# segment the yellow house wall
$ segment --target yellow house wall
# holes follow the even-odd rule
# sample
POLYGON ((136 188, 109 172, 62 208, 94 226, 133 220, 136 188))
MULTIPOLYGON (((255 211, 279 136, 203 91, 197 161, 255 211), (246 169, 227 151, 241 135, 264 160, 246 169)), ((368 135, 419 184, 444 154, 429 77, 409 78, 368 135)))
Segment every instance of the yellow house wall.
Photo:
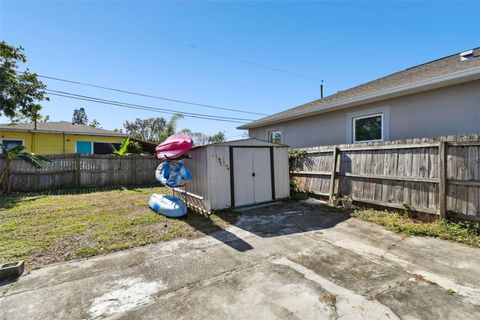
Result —
POLYGON ((63 151, 62 134, 38 133, 33 133, 33 145, 32 152, 43 154, 59 154, 64 153, 63 151))
POLYGON ((65 140, 67 141, 65 142, 66 148, 66 153, 75 153, 76 151, 76 141, 87 141, 98 142, 117 143, 121 143, 124 139, 124 137, 117 137, 99 136, 77 135, 66 135, 65 140))
POLYGON ((0 130, 0 140, 5 139, 12 139, 19 140, 17 139, 23 140, 24 147, 25 145, 27 149, 27 151, 31 152, 32 142, 31 136, 30 133, 26 132, 18 132, 4 131, 0 130))
POLYGON ((122 137, 97 136, 93 135, 79 135, 55 133, 26 132, 8 131, 4 131, 0 130, 0 139, 22 139, 27 151, 42 154, 51 154, 74 153, 76 152, 76 141, 106 142, 111 143, 121 143, 124 138, 122 137))

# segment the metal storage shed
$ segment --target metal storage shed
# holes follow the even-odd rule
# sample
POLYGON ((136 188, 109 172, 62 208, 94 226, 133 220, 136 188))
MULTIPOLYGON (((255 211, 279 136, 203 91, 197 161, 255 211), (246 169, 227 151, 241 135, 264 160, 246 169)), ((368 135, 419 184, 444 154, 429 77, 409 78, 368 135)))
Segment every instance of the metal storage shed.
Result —
POLYGON ((191 159, 185 160, 185 165, 190 171, 193 177, 183 188, 174 190, 174 194, 185 201, 189 205, 206 212, 222 209, 262 203, 284 198, 289 196, 288 146, 250 138, 246 139, 202 146, 193 148, 190 153, 191 159))

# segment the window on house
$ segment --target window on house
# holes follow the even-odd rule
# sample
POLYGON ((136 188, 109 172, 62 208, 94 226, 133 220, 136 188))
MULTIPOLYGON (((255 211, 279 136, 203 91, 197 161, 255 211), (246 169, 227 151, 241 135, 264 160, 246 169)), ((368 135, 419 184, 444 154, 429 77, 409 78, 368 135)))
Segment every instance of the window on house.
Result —
POLYGON ((77 141, 77 153, 86 154, 113 154, 114 148, 118 150, 120 148, 121 144, 121 143, 96 142, 87 141, 77 141))
POLYGON ((275 130, 277 131, 272 131, 268 132, 268 140, 269 142, 278 143, 282 143, 282 132, 279 130, 275 130))
POLYGON ((119 143, 110 143, 98 142, 94 142, 93 145, 93 153, 96 154, 112 154, 114 150, 114 148, 118 150, 119 149, 121 144, 119 143))
POLYGON ((352 125, 353 125, 353 142, 383 141, 383 114, 374 114, 376 115, 371 115, 359 117, 354 117, 352 125))
POLYGON ((92 154, 92 143, 89 141, 77 141, 76 144, 76 152, 82 154, 92 154))
POLYGON ((9 150, 20 145, 23 145, 23 141, 22 140, 6 139, 2 139, 4 140, 0 140, 1 143, 5 146, 7 150, 9 150))

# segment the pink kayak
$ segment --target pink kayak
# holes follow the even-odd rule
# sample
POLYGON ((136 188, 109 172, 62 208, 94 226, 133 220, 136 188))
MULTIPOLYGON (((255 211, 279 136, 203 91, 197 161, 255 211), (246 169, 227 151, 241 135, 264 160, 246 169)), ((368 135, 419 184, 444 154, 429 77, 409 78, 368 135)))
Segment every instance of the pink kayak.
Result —
POLYGON ((193 144, 192 140, 189 135, 183 134, 174 134, 169 137, 162 143, 156 147, 157 158, 161 160, 168 159, 175 159, 180 157, 185 154, 191 149, 193 144))

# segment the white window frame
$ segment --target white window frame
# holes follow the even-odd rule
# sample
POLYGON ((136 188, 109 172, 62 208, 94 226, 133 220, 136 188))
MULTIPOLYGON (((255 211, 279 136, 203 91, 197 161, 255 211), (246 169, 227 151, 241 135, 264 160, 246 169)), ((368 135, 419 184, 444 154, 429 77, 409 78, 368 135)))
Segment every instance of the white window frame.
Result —
POLYGON ((384 141, 384 127, 383 122, 384 124, 384 118, 383 113, 376 113, 378 114, 373 114, 364 116, 354 117, 352 119, 352 139, 353 143, 362 143, 373 142, 384 141), (380 116, 381 118, 381 138, 379 139, 365 140, 357 141, 356 138, 356 121, 369 118, 377 117, 380 116))
POLYGON ((270 133, 273 132, 279 131, 281 135, 281 139, 280 144, 283 144, 284 138, 284 132, 283 128, 269 128, 265 130, 265 139, 266 141, 274 143, 275 142, 270 141, 269 138, 270 133))
MULTIPOLYGON (((0 138, 0 143, 4 144, 3 143, 4 140, 13 141, 21 141, 22 144, 20 145, 25 146, 25 140, 20 138, 13 138, 4 137, 0 138)), ((0 154, 4 153, 2 152, 4 151, 0 150, 0 154)))
POLYGON ((363 110, 357 112, 347 113, 346 118, 346 139, 347 143, 363 143, 383 141, 389 140, 389 106, 382 106, 384 107, 372 108, 363 110), (381 115, 382 119, 382 123, 381 130, 382 135, 381 139, 372 140, 356 141, 355 138, 355 120, 363 119, 371 117, 377 116, 381 115))

